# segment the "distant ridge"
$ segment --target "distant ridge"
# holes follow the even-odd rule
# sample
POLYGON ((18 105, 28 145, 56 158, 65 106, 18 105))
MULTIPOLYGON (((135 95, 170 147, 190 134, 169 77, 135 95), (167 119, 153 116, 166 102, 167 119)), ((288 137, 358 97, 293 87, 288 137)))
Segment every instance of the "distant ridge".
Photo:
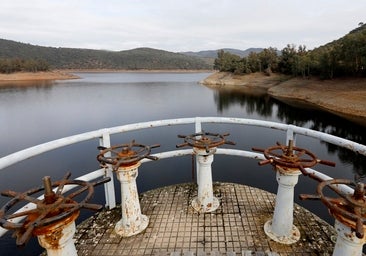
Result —
POLYGON ((179 52, 186 55, 204 58, 217 58, 217 53, 219 50, 223 50, 226 52, 237 55, 241 57, 246 57, 252 52, 258 53, 262 51, 264 49, 262 48, 249 48, 245 50, 234 49, 230 48, 222 48, 224 49, 211 50, 207 50, 195 52, 191 51, 185 52, 179 52))
POLYGON ((137 70, 141 69, 154 70, 167 70, 171 69, 194 70, 205 70, 214 68, 208 62, 197 56, 188 56, 184 54, 171 52, 149 48, 139 48, 123 51, 113 51, 85 49, 48 47, 32 45, 4 39, 0 39, 0 59, 12 59, 17 58, 26 60, 30 59, 39 60, 44 60, 49 64, 51 68, 62 69, 120 69, 137 70))

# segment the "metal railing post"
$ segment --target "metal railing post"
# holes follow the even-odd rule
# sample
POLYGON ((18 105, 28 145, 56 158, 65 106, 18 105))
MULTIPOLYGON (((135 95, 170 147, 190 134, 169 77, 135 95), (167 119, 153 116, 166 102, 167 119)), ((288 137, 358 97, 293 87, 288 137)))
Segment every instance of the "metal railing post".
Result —
POLYGON ((196 118, 195 119, 195 133, 198 133, 202 131, 202 125, 201 121, 198 117, 196 118))
POLYGON ((294 147, 296 144, 296 134, 295 134, 293 129, 293 125, 289 125, 287 130, 286 131, 286 144, 284 145, 288 145, 290 140, 292 140, 294 147))
MULTIPOLYGON (((198 181, 200 180, 200 165, 198 159, 198 155, 196 154, 195 153, 194 157, 196 164, 196 178, 197 182, 196 182, 198 185, 198 181)), ((195 133, 199 133, 202 132, 202 123, 199 117, 196 117, 195 120, 195 133)))
MULTIPOLYGON (((110 182, 104 184, 105 195, 106 205, 104 205, 110 209, 112 209, 116 207, 116 203, 115 194, 113 172, 111 165, 106 165, 108 166, 105 170, 105 177, 109 177, 111 179, 110 182)), ((100 145, 107 148, 111 147, 110 138, 110 137, 109 133, 103 133, 103 134, 99 141, 100 145)), ((106 152, 106 157, 108 153, 109 155, 110 157, 110 152, 106 152)))

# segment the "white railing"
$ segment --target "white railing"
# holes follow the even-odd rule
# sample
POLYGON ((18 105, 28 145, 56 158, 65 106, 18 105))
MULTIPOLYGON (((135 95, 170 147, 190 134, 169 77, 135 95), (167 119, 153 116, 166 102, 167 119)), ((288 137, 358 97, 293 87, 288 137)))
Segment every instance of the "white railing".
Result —
MULTIPOLYGON (((194 133, 202 131, 202 125, 206 123, 234 124, 270 128, 270 129, 281 130, 285 132, 285 143, 292 139, 296 144, 296 135, 302 135, 318 139, 353 151, 366 156, 366 146, 355 142, 324 133, 301 127, 273 122, 258 120, 238 118, 218 117, 196 117, 192 118, 169 119, 131 124, 97 130, 59 139, 28 148, 0 158, 0 171, 5 168, 19 162, 52 150, 76 143, 94 139, 99 139, 100 146, 111 147, 111 135, 131 131, 166 126, 171 126, 187 124, 194 124, 194 133)), ((104 177, 110 177, 112 180, 104 185, 105 191, 106 207, 113 208, 116 206, 113 174, 111 169, 97 169, 76 179, 90 181, 97 178, 104 177)), ((230 155, 258 159, 264 159, 262 154, 241 150, 218 148, 216 154, 230 155)), ((165 152, 161 152, 153 155, 161 159, 193 154, 192 149, 176 150, 165 152)), ((323 180, 332 179, 330 177, 309 167, 308 171, 312 173, 314 176, 323 180)), ((349 187, 340 185, 339 189, 346 193, 352 193, 353 190, 349 187)), ((19 212, 25 209, 30 210, 36 206, 30 203, 17 211, 19 212)), ((0 227, 0 237, 8 231, 0 227)), ((71 190, 74 186, 66 186, 64 192, 71 190)), ((13 222, 17 222, 22 219, 12 219, 13 222)), ((152 161, 144 158, 143 162, 152 161)))

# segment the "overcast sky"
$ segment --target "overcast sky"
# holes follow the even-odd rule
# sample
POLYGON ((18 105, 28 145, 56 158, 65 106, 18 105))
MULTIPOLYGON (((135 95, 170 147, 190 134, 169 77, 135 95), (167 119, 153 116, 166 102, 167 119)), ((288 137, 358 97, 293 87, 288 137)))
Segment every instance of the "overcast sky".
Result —
POLYGON ((366 0, 206 0, 2 0, 0 6, 0 38, 44 46, 82 48, 113 50, 126 50, 141 47, 148 47, 176 52, 185 51, 215 50, 222 48, 235 48, 244 50, 251 47, 275 47, 281 51, 287 44, 306 45, 309 50, 341 37, 358 26, 360 22, 366 23, 366 0))

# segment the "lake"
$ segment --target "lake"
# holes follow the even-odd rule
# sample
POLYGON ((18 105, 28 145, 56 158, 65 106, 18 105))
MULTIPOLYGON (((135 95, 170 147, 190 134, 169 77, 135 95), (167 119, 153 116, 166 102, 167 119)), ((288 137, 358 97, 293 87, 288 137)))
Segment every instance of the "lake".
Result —
MULTIPOLYGON (((125 72, 127 73, 75 73, 81 79, 62 81, 43 81, 31 82, 27 87, 17 83, 11 83, 0 87, 0 111, 1 157, 25 148, 56 139, 98 129, 153 120, 201 116, 220 116, 257 119, 292 124, 329 133, 361 143, 366 144, 366 128, 339 117, 319 110, 298 108, 284 104, 268 96, 259 96, 213 90, 199 84, 209 73, 125 72)), ((23 191, 39 185, 43 176, 50 175, 53 180, 61 179, 67 170, 72 172, 74 179, 88 171, 97 169, 100 165, 96 160, 98 142, 85 142, 55 150, 4 169, 0 173, 0 190, 11 189, 17 191, 23 191)), ((256 160, 217 155, 213 164, 213 180, 218 181, 225 181, 251 185, 275 193, 277 189, 275 175, 270 166, 259 167, 256 160)), ((336 168, 324 166, 315 168, 333 177, 354 179, 355 176, 363 178, 366 171, 366 162, 364 157, 356 156, 351 152, 325 143, 299 136, 296 145, 314 152, 319 158, 336 162, 336 168)), ((189 156, 144 164, 139 170, 138 187, 140 192, 167 185, 192 181, 191 166, 191 159, 189 156)), ((278 141, 283 142, 283 134, 277 131, 252 127, 241 127, 229 125, 211 125, 205 131, 231 134, 228 139, 237 142, 236 146, 229 147, 249 150, 253 147, 265 148, 273 145, 278 141)), ((161 148, 156 151, 175 149, 175 145, 183 142, 176 135, 192 133, 191 127, 182 126, 175 129, 162 128, 158 130, 138 131, 112 136, 112 144, 128 143, 133 139, 142 144, 161 144, 161 148)), ((330 223, 334 222, 321 202, 299 201, 297 195, 301 193, 313 194, 317 183, 301 176, 299 183, 296 187, 296 202, 315 213, 330 223)), ((24 249, 18 250, 10 234, 0 238, 0 245, 5 255, 34 255, 42 251, 33 238, 24 249)), ((97 188, 94 202, 97 201, 103 204, 102 188, 97 188)), ((0 202, 2 206, 8 199, 1 196, 0 202)), ((81 219, 89 216, 89 212, 83 214, 81 219)))

